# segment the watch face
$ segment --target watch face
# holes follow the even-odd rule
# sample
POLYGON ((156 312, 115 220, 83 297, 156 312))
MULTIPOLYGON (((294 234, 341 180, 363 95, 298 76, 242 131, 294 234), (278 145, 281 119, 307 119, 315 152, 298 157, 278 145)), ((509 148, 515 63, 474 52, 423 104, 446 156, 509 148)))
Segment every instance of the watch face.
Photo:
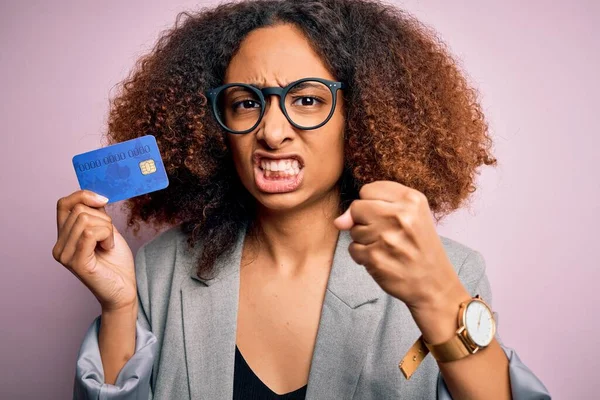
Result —
POLYGON ((468 334, 475 344, 481 347, 487 346, 492 340, 495 332, 493 316, 488 307, 481 301, 473 300, 467 306, 465 317, 465 326, 468 334))

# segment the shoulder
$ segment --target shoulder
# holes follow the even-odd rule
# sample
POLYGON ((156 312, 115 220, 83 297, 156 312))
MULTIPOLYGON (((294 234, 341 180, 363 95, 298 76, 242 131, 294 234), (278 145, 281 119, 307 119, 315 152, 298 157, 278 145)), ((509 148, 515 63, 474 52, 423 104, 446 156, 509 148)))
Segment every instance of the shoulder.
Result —
POLYGON ((187 236, 182 230, 182 224, 166 229, 153 238, 142 245, 137 251, 135 264, 136 272, 136 276, 143 277, 147 279, 173 277, 174 267, 176 263, 178 248, 186 244, 187 236))
POLYGON ((139 250, 143 250, 147 254, 152 254, 154 255, 168 249, 175 247, 178 243, 187 238, 187 235, 184 234, 182 230, 182 225, 180 224, 167 229, 163 231, 153 238, 142 245, 139 250))

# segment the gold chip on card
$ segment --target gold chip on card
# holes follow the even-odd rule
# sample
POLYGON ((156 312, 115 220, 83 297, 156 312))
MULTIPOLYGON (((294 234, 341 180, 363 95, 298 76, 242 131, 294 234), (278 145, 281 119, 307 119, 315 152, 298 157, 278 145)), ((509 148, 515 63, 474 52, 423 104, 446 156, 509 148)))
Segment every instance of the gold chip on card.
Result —
POLYGON ((155 163, 153 159, 149 159, 139 163, 139 166, 141 171, 143 175, 147 175, 156 172, 157 170, 155 163))

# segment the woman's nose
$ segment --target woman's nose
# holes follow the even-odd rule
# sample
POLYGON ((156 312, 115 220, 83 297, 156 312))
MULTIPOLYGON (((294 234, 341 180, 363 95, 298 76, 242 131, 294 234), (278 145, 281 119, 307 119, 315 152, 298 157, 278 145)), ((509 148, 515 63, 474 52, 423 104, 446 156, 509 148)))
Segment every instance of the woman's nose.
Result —
POLYGON ((266 141, 270 148, 276 148, 287 139, 294 135, 294 129, 285 116, 279 102, 279 96, 273 95, 268 99, 266 99, 265 112, 261 121, 257 135, 257 139, 266 141))

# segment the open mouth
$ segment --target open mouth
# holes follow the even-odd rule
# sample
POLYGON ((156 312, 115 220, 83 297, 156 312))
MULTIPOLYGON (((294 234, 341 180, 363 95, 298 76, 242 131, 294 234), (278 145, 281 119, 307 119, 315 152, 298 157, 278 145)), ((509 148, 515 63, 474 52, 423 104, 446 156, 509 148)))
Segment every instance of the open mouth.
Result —
POLYGON ((265 157, 260 157, 255 164, 255 182, 257 186, 261 191, 271 193, 279 193, 292 191, 297 189, 300 185, 304 175, 302 161, 294 157, 278 159, 273 159, 265 157))

